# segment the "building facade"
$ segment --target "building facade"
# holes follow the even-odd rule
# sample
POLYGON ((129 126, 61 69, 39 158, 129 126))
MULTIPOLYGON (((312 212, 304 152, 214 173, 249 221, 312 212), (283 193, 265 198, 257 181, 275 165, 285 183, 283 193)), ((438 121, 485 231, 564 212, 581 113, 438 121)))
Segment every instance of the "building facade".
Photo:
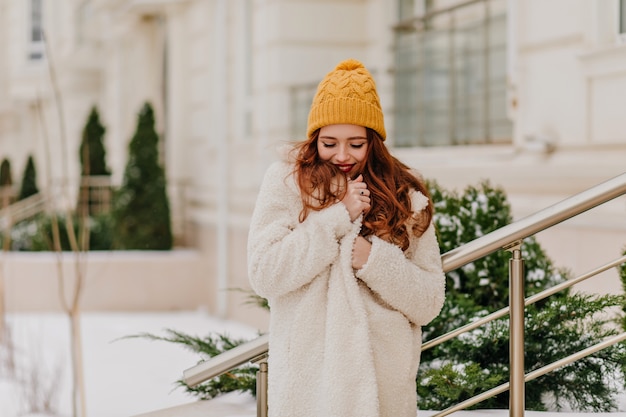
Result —
MULTIPOLYGON (((120 184, 139 110, 146 100, 154 105, 178 241, 203 253, 197 272, 210 282, 205 304, 216 314, 238 318, 242 294, 228 293, 225 288, 247 287, 245 252, 248 223, 263 173, 276 156, 275 148, 286 142, 303 139, 308 108, 318 81, 341 60, 350 57, 361 59, 376 77, 393 154, 447 188, 461 189, 486 179, 506 190, 518 219, 626 171, 626 0, 83 0, 0 0, 0 157, 10 159, 17 178, 30 154, 35 157, 41 188, 59 195, 75 188, 80 172, 78 154, 81 132, 92 105, 97 107, 106 130, 105 143, 113 184, 120 184)), ((626 205, 623 198, 538 236, 555 262, 581 274, 602 261, 616 258, 626 243, 626 205)), ((598 278, 606 292, 620 291, 616 272, 610 272, 598 278)), ((587 284, 589 289, 597 289, 598 282, 587 284)))

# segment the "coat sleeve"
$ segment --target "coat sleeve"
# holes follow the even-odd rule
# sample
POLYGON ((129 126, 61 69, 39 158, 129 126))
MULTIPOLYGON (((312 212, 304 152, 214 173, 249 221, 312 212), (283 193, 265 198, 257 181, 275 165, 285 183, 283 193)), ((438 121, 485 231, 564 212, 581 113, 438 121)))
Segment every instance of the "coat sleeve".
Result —
POLYGON ((300 198, 294 189, 289 187, 285 181, 294 181, 290 175, 290 166, 284 163, 275 163, 268 170, 263 181, 251 221, 248 238, 248 273, 251 286, 257 294, 268 299, 275 298, 295 290, 307 284, 328 267, 339 255, 339 239, 352 229, 353 224, 344 205, 339 203, 319 211, 312 211, 303 223, 298 221, 299 206, 294 209, 293 205, 298 203, 300 198))
POLYGON ((410 245, 417 245, 409 257, 397 246, 376 237, 372 238, 372 245, 370 255, 366 264, 357 273, 357 277, 366 283, 370 289, 381 297, 390 307, 403 313, 414 324, 424 326, 438 315, 443 305, 445 294, 445 276, 442 269, 442 264, 433 222, 429 227, 420 238, 414 237, 410 245))

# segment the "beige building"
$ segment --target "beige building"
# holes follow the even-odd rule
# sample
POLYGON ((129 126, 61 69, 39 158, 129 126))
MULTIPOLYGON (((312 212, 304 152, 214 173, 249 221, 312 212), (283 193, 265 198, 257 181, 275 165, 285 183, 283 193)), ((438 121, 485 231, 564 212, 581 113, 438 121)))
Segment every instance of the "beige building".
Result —
MULTIPOLYGON (((340 60, 350 57, 362 60, 375 76, 385 112, 389 143, 398 157, 446 187, 461 189, 485 179, 506 189, 518 219, 626 171, 626 0, 49 0, 0 0, 0 157, 9 159, 18 178, 30 153, 35 157, 40 187, 58 197, 75 188, 79 174, 78 150, 80 134, 92 105, 97 105, 106 128, 105 144, 114 185, 121 182, 129 144, 142 103, 149 101, 155 106, 178 241, 190 249, 183 255, 188 287, 175 303, 180 254, 170 267, 156 268, 151 279, 166 285, 162 301, 155 290, 153 302, 128 300, 121 308, 192 308, 203 305, 216 314, 262 323, 255 310, 241 309, 242 294, 225 289, 247 286, 245 255, 247 226, 264 170, 276 158, 275 147, 287 141, 303 138, 308 107, 318 81, 340 60)), ((617 256, 626 245, 626 204, 624 197, 537 236, 556 263, 580 273, 617 256)), ((621 290, 616 271, 609 271, 580 288, 616 292, 621 290)), ((106 260, 111 282, 131 288, 132 279, 117 282, 112 260, 106 260)), ((137 288, 153 285, 138 273, 137 288)), ((17 275, 19 260, 4 259, 17 275)), ((9 285, 9 297, 19 298, 20 290, 9 285)), ((26 305, 14 300, 13 309, 26 305)))

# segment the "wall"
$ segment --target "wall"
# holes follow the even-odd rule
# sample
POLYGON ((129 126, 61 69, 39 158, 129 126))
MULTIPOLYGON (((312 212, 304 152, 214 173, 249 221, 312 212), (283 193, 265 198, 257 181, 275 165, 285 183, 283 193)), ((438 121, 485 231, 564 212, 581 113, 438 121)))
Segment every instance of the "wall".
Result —
MULTIPOLYGON (((126 147, 134 130, 138 111, 145 98, 154 99, 160 129, 165 135, 164 157, 170 183, 187 182, 185 204, 172 203, 173 208, 184 207, 197 254, 188 259, 190 265, 163 266, 165 283, 177 269, 191 274, 180 282, 200 286, 196 293, 182 287, 177 303, 167 304, 158 290, 169 287, 155 284, 155 289, 145 288, 159 308, 179 308, 204 302, 211 311, 257 321, 260 314, 241 305, 242 295, 231 292, 224 298, 222 288, 246 285, 244 262, 247 225, 265 169, 276 157, 275 147, 292 139, 290 128, 290 87, 317 82, 340 61, 350 56, 364 61, 376 78, 389 132, 389 145, 393 143, 393 28, 396 2, 384 0, 299 1, 275 0, 193 0, 182 2, 96 0, 83 43, 72 40, 71 20, 76 19, 75 2, 62 3, 50 15, 51 36, 56 40, 55 58, 66 104, 68 164, 54 164, 53 174, 58 181, 64 168, 72 176, 78 173, 76 151, 82 126, 92 103, 101 104, 108 158, 116 181, 120 181, 126 161, 126 147)), ((621 92, 626 90, 626 47, 616 39, 616 1, 554 0, 510 0, 516 11, 509 16, 511 116, 515 127, 511 145, 392 150, 398 157, 447 188, 462 188, 486 179, 506 189, 518 219, 625 171, 626 135, 621 92)), ((2 154, 12 156, 15 177, 20 172, 29 151, 36 152, 40 185, 47 184, 43 134, 34 106, 40 97, 54 160, 62 160, 57 109, 46 69, 18 66, 23 52, 25 12, 20 2, 0 0, 2 42, 10 47, 0 55, 0 84, 11 87, 0 107, 0 143, 2 154)), ((626 228, 623 199, 611 209, 612 231, 603 226, 606 215, 591 213, 584 226, 564 224, 562 229, 540 236, 556 263, 583 271, 602 254, 618 250, 626 228)), ((19 265, 35 275, 32 283, 54 293, 54 286, 33 266, 19 265)), ((120 305, 151 308, 145 298, 120 305)), ((115 281, 122 290, 138 278, 115 281)), ((96 298, 86 298, 92 306, 102 305, 96 298)), ((267 319, 258 319, 261 328, 267 319)))
MULTIPOLYGON (((82 311, 147 311, 192 310, 199 308, 211 308, 210 278, 206 272, 206 264, 198 250, 175 250, 171 252, 118 251, 112 252, 92 252, 82 255, 78 264, 84 273, 84 285, 80 303, 82 311)), ((12 252, 2 254, 1 261, 7 311, 59 311, 62 307, 59 295, 60 291, 59 267, 63 273, 66 299, 71 300, 73 288, 76 282, 76 257, 70 253, 64 253, 59 260, 55 253, 43 253, 12 252)))

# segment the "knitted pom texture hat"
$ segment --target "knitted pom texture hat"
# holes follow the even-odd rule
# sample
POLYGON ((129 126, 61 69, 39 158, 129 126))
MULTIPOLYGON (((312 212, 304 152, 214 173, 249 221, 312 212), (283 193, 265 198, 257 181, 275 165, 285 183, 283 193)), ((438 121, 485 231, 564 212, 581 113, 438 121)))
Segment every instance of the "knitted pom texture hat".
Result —
POLYGON ((367 127, 375 130, 384 141, 386 134, 383 115, 374 79, 362 63, 354 59, 349 59, 339 63, 333 71, 329 72, 319 84, 308 117, 307 137, 321 127, 334 124, 352 124, 367 127))

